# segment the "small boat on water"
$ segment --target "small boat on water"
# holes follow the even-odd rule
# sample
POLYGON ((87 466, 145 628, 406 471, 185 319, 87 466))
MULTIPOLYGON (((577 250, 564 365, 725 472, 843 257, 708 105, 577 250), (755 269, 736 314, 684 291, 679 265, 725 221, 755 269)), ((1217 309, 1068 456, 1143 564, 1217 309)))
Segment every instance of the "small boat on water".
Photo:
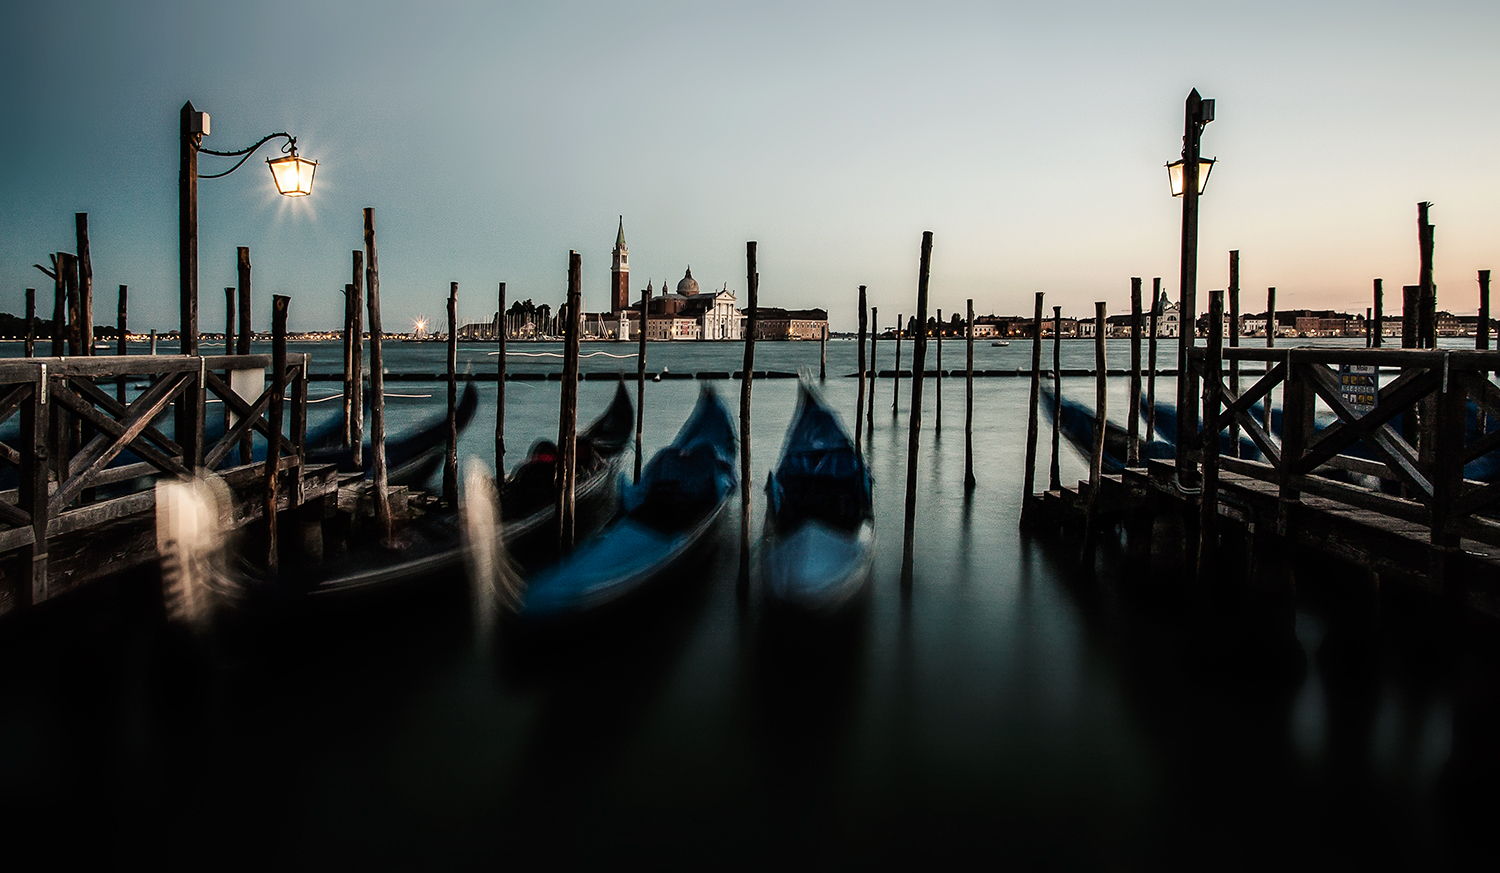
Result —
MULTIPOLYGON (((316 596, 338 594, 357 590, 384 587, 450 572, 460 577, 463 560, 462 537, 456 511, 447 509, 418 518, 404 533, 401 548, 387 549, 373 543, 341 560, 306 570, 297 576, 298 588, 316 596)), ((513 556, 523 565, 555 556, 555 474, 558 457, 554 444, 540 441, 502 486, 504 538, 513 556)), ((633 406, 622 380, 608 409, 578 435, 577 517, 581 531, 595 528, 612 514, 618 498, 616 483, 621 455, 633 432, 633 406)))
POLYGON ((800 385, 798 409, 786 437, 779 463, 767 482, 768 505, 766 523, 767 546, 760 563, 765 596, 774 603, 815 610, 832 610, 847 602, 868 586, 873 560, 874 532, 871 476, 843 426, 807 383, 800 385))
POLYGON ((646 466, 638 484, 624 487, 621 514, 596 534, 582 542, 570 555, 530 579, 519 610, 523 618, 540 621, 577 617, 616 602, 667 576, 704 542, 723 514, 739 484, 735 470, 736 432, 728 411, 711 387, 704 385, 694 409, 672 442, 656 454, 646 466))
POLYGON ((992 347, 1007 347, 1010 345, 1009 341, 993 341, 991 344, 992 347))

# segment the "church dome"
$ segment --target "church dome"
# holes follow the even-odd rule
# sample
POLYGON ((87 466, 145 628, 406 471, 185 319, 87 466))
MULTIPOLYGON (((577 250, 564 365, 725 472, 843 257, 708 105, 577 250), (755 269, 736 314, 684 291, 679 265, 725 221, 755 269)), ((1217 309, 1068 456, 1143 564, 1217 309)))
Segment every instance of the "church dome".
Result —
POLYGON ((699 294, 699 284, 691 275, 690 266, 686 272, 684 278, 677 283, 676 294, 687 296, 699 294))

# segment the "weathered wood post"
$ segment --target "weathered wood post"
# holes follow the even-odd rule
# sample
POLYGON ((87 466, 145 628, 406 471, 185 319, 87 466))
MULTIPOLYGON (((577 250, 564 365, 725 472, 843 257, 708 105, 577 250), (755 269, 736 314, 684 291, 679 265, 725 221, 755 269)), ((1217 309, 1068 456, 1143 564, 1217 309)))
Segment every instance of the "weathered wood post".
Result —
POLYGON ((81 344, 79 277, 79 263, 75 254, 61 254, 59 259, 64 278, 67 301, 67 338, 68 354, 72 356, 80 356, 84 354, 81 344))
POLYGON ((279 568, 278 531, 277 519, 281 441, 286 383, 286 325, 289 296, 273 295, 272 326, 272 393, 268 411, 270 430, 268 440, 264 478, 263 513, 266 524, 266 566, 273 571, 279 568))
MULTIPOLYGON (((942 423, 942 387, 944 373, 942 359, 943 335, 943 328, 942 309, 936 309, 936 365, 934 430, 935 436, 940 434, 942 423)), ((925 321, 920 327, 925 337, 927 329, 925 321)))
POLYGON ((866 286, 860 285, 858 292, 858 301, 859 305, 857 349, 858 375, 856 414, 854 418, 853 425, 856 453, 862 460, 863 457, 863 426, 866 385, 866 367, 867 363, 865 343, 868 326, 866 303, 866 286))
POLYGON ((641 291, 641 310, 640 329, 638 337, 637 372, 637 389, 635 445, 634 483, 639 484, 642 472, 643 450, 644 393, 647 353, 647 325, 652 294, 649 288, 641 291))
MULTIPOLYGON (((966 408, 965 431, 965 486, 967 491, 972 491, 977 483, 973 467, 973 394, 974 322, 973 301, 970 297, 966 302, 966 408)), ((1035 430, 1034 425, 1030 433, 1031 444, 1029 469, 1034 466, 1035 444, 1035 430)), ((1035 397, 1031 405, 1035 406, 1035 397)))
POLYGON ((342 325, 342 357, 343 373, 342 386, 343 390, 342 403, 342 445, 347 450, 351 446, 354 410, 352 384, 355 377, 353 365, 353 346, 356 341, 353 330, 353 309, 355 305, 353 284, 346 283, 343 288, 344 302, 344 315, 342 325))
POLYGON ((824 322, 820 335, 820 359, 819 382, 826 382, 826 351, 828 335, 828 325, 824 322))
POLYGON ((1479 305, 1476 329, 1476 348, 1480 350, 1489 350, 1490 346, 1490 280, 1491 270, 1478 270, 1479 300, 1479 305))
POLYGON ((894 421, 898 413, 899 387, 901 375, 901 351, 903 330, 905 322, 904 313, 898 313, 895 338, 896 342, 895 351, 896 360, 893 381, 893 390, 892 413, 894 421))
POLYGON ((927 308, 933 235, 931 231, 924 231, 921 247, 916 322, 917 328, 913 351, 913 374, 909 418, 909 429, 901 583, 904 591, 910 589, 913 579, 915 521, 923 386, 925 365, 927 308))
POLYGON ((93 316, 93 275, 87 213, 75 213, 78 268, 78 288, 79 294, 78 325, 81 354, 91 357, 94 353, 93 316))
POLYGON ((1405 285, 1403 290, 1402 342, 1401 347, 1405 349, 1415 349, 1420 347, 1422 336, 1418 323, 1418 316, 1420 285, 1405 285))
POLYGON ((367 288, 370 341, 371 393, 371 433, 374 486, 373 493, 375 514, 381 545, 393 547, 393 521, 389 497, 388 474, 386 454, 385 402, 383 386, 383 333, 379 292, 378 258, 373 207, 363 209, 366 256, 365 284, 367 288))
POLYGON ((1094 549, 1097 542, 1096 528, 1097 522, 1098 496, 1102 486, 1102 466, 1106 439, 1107 421, 1107 367, 1105 343, 1106 311, 1106 302, 1100 301, 1095 303, 1094 336, 1096 391, 1094 426, 1094 436, 1090 459, 1089 488, 1086 503, 1085 538, 1083 553, 1086 569, 1092 570, 1094 549))
MULTIPOLYGON (((198 350, 198 281, 197 154, 202 134, 202 116, 196 111, 190 100, 180 108, 179 215, 179 256, 180 352, 184 355, 196 355, 198 350)), ((178 400, 177 435, 185 434, 191 425, 186 405, 178 400)))
POLYGON ((559 434, 559 464, 557 510, 560 549, 565 552, 573 548, 575 530, 577 451, 577 409, 581 323, 581 257, 577 251, 570 251, 565 319, 561 315, 564 343, 559 434))
MULTIPOLYGON (((1267 298, 1266 348, 1274 348, 1277 329, 1276 300, 1276 287, 1268 287, 1267 298)), ((1272 392, 1268 391, 1262 400, 1263 429, 1269 434, 1273 433, 1272 392)), ((1287 382, 1283 381, 1282 389, 1283 407, 1287 402, 1287 382)), ((1271 368, 1268 363, 1267 369, 1271 368)))
POLYGON ((506 283, 501 281, 498 285, 497 374, 495 447, 494 464, 496 482, 502 482, 505 476, 504 456, 505 452, 505 440, 504 436, 506 405, 507 334, 506 305, 506 283))
POLYGON ((157 353, 157 332, 154 328, 149 330, 148 337, 148 354, 154 357, 157 353))
MULTIPOLYGON (((238 291, 239 321, 236 354, 249 355, 253 338, 252 315, 252 271, 249 247, 238 247, 236 261, 238 291)), ((240 464, 250 464, 252 457, 252 435, 247 431, 240 444, 240 464)))
POLYGON ((1028 415, 1026 453, 1025 457, 1022 514, 1024 521, 1035 499, 1035 476, 1040 400, 1043 308, 1044 292, 1035 292, 1035 309, 1032 324, 1032 340, 1030 399, 1028 415))
MULTIPOLYGON (((235 339, 235 295, 236 290, 232 285, 224 288, 226 305, 225 316, 225 349, 224 354, 228 356, 234 354, 235 339)), ((232 414, 228 403, 224 403, 222 419, 226 434, 231 426, 232 414)), ((226 385, 232 386, 232 369, 226 368, 223 372, 222 377, 226 385)), ((123 376, 119 388, 120 400, 123 404, 123 376)), ((249 457, 241 457, 241 463, 249 463, 249 457)))
POLYGON ((1096 302, 1094 341, 1096 380, 1095 432, 1091 456, 1090 475, 1091 492, 1089 502, 1092 508, 1100 484, 1107 426, 1107 366, 1105 352, 1106 302, 1096 302))
MULTIPOLYGON (((1230 283, 1227 294, 1227 300, 1229 312, 1227 339, 1230 348, 1239 348, 1241 317, 1239 295, 1239 250, 1231 250, 1230 255, 1230 283)), ((1239 363, 1237 358, 1231 358, 1228 365, 1229 386, 1237 399, 1240 392, 1239 363)), ((1240 429, 1237 421, 1232 421, 1228 427, 1232 454, 1236 458, 1240 458, 1240 429)))
POLYGON ((741 504, 738 592, 742 597, 748 593, 750 563, 751 491, 751 397, 753 378, 755 333, 758 315, 757 241, 746 241, 747 261, 748 306, 745 329, 740 406, 740 474, 741 504))
POLYGON ((1381 348, 1383 344, 1383 323, 1384 319, 1383 304, 1383 280, 1376 277, 1373 281, 1373 327, 1372 348, 1381 348))
MULTIPOLYGON (((127 337, 128 333, 128 285, 121 284, 118 288, 117 311, 117 355, 124 358, 128 353, 127 337)), ((117 378, 117 399, 121 404, 125 404, 126 390, 126 379, 123 373, 117 378)))
POLYGON ((447 403, 446 436, 443 477, 443 498, 448 507, 458 507, 457 434, 457 306, 458 282, 451 282, 447 307, 448 327, 446 368, 447 372, 447 403))
POLYGON ((1155 431, 1157 358, 1159 325, 1162 309, 1161 279, 1157 276, 1153 281, 1153 293, 1152 304, 1149 312, 1146 411, 1146 428, 1145 441, 1148 446, 1154 441, 1155 431))
POLYGON ((1197 574, 1201 580, 1212 562, 1217 545, 1218 483, 1220 438, 1218 426, 1222 380, 1222 367, 1224 291, 1214 289, 1210 294, 1210 326, 1204 362, 1203 426, 1201 436, 1202 462, 1202 488, 1200 498, 1200 514, 1197 574))
POLYGON ((867 443, 873 443, 873 423, 875 403, 875 397, 878 372, 876 365, 876 354, 878 347, 878 337, 879 333, 878 320, 878 307, 871 306, 870 314, 870 356, 869 360, 870 374, 869 402, 867 410, 867 432, 866 439, 867 443))
POLYGON ((1052 378, 1054 385, 1053 412, 1051 424, 1051 451, 1049 477, 1049 490, 1057 490, 1061 489, 1060 466, 1060 435, 1059 424, 1062 402, 1060 358, 1061 321, 1060 306, 1054 305, 1053 314, 1052 378))
POLYGON ((24 357, 29 358, 34 357, 35 347, 36 301, 36 293, 34 288, 26 288, 25 293, 25 314, 26 324, 24 342, 24 357))
POLYGON ((50 274, 54 280, 54 301, 51 340, 51 356, 60 357, 66 354, 67 306, 67 287, 64 275, 64 259, 61 252, 53 256, 52 260, 54 268, 50 274))
MULTIPOLYGON (((352 250, 353 316, 352 327, 351 370, 352 389, 350 400, 353 414, 351 419, 350 438, 351 463, 356 470, 363 469, 364 415, 365 396, 364 377, 364 340, 365 282, 364 251, 352 250)), ((240 330, 246 330, 243 324, 240 330)))
POLYGON ((1434 227, 1429 221, 1430 202, 1418 202, 1419 247, 1420 253, 1418 332, 1421 339, 1420 348, 1436 348, 1435 307, 1436 292, 1433 277, 1434 227))
POLYGON ((49 469, 50 463, 48 434, 50 415, 49 392, 44 389, 48 377, 46 364, 40 362, 37 366, 37 380, 29 398, 23 402, 20 412, 20 429, 18 443, 21 448, 17 505, 29 513, 33 538, 22 554, 21 578, 17 587, 17 594, 23 607, 48 599, 48 583, 49 469))
POLYGON ((1131 277, 1131 322, 1130 363, 1126 466, 1134 468, 1140 466, 1140 420, 1141 366, 1142 292, 1142 278, 1131 277))
POLYGON ((1373 307, 1367 307, 1365 323, 1365 336, 1366 348, 1373 348, 1372 343, 1373 307))

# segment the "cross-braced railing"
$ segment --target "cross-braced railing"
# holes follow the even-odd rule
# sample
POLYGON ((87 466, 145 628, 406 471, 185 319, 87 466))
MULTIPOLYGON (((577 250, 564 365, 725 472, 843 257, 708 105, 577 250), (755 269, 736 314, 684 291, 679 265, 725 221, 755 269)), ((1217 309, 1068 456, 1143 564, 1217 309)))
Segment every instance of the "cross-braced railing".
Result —
MULTIPOLYGON (((1304 492, 1427 526, 1433 545, 1453 547, 1462 536, 1500 545, 1500 477, 1491 480, 1489 455, 1500 447, 1500 390, 1489 378, 1500 366, 1500 352, 1441 350, 1224 349, 1218 358, 1212 349, 1193 351, 1192 366, 1205 380, 1201 459, 1206 478, 1215 476, 1217 467, 1276 483, 1279 497, 1278 527, 1288 529, 1304 492), (1375 368, 1381 382, 1373 406, 1346 392, 1340 367, 1375 368), (1242 392, 1226 377, 1225 361, 1264 362, 1267 372, 1242 392), (1238 441, 1222 449, 1221 434, 1237 425, 1254 449, 1238 441), (1279 388, 1281 416, 1266 415, 1279 388)), ((1216 482, 1205 481, 1205 494, 1213 495, 1216 482)))
MULTIPOLYGON (((161 476, 185 477, 199 470, 223 471, 271 457, 279 469, 302 466, 305 448, 307 355, 291 356, 280 380, 255 375, 273 364, 271 355, 209 357, 139 356, 22 359, 0 362, 0 490, 0 526, 0 556, 23 550, 30 564, 30 585, 20 585, 23 603, 47 598, 47 544, 50 538, 94 527, 152 509, 155 502, 154 481, 161 476), (282 396, 292 399, 289 433, 274 433, 266 412, 282 396), (217 371, 252 373, 246 384, 265 383, 256 396, 244 398, 217 371), (216 399, 230 412, 206 431, 204 409, 216 399), (138 388, 117 397, 115 386, 123 378, 138 388), (19 416, 19 427, 12 431, 6 423, 19 416), (265 449, 256 453, 254 438, 265 449)), ((300 489, 292 488, 291 503, 299 503, 300 489)))

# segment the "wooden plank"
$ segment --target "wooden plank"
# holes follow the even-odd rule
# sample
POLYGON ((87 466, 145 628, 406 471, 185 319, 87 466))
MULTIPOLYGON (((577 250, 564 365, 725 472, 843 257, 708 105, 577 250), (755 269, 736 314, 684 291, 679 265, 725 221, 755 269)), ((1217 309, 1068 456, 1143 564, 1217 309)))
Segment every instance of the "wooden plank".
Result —
MULTIPOLYGON (((81 397, 117 420, 121 420, 129 414, 128 406, 109 394, 87 379, 72 379, 69 383, 70 388, 81 397)), ((142 437, 149 440, 161 449, 164 454, 182 456, 182 450, 180 446, 154 426, 148 426, 142 433, 142 437)))
MULTIPOLYGON (((112 442, 100 435, 80 454, 78 466, 83 470, 61 483, 49 502, 49 513, 56 514, 75 500, 84 489, 91 486, 99 471, 122 450, 128 446, 150 460, 145 446, 131 446, 144 428, 176 397, 182 396, 179 390, 191 378, 182 375, 163 381, 146 392, 130 407, 131 415, 123 422, 116 422, 99 415, 105 429, 120 428, 112 442)), ((61 385, 62 380, 55 380, 53 394, 65 405, 72 405, 76 398, 79 405, 88 406, 61 385)), ((186 474, 188 470, 180 463, 173 460, 165 469, 186 474)))
MULTIPOLYGON (((120 440, 129 429, 126 424, 99 412, 94 406, 71 390, 72 385, 59 382, 51 386, 55 401, 67 407, 101 432, 70 462, 68 477, 77 476, 96 459, 96 452, 109 452, 105 464, 127 448, 158 469, 185 475, 187 470, 177 457, 169 455, 133 438, 128 443, 120 444, 120 440)), ((158 415, 173 398, 168 395, 158 406, 158 415)), ((127 412, 125 420, 133 422, 137 419, 127 412)), ((148 426, 141 428, 142 435, 148 426)))
MULTIPOLYGON (((1394 417, 1393 409, 1399 411, 1402 400, 1419 392, 1426 385, 1421 379, 1412 381, 1395 401, 1383 401, 1367 416, 1380 426, 1371 428, 1367 435, 1367 443, 1385 462, 1398 479, 1429 500, 1433 494, 1430 480, 1419 470, 1409 444, 1382 422, 1394 417)), ((1322 364, 1310 364, 1306 366, 1310 386, 1344 420, 1339 423, 1356 422, 1361 417, 1343 399, 1335 376, 1322 364)), ((1317 442, 1318 452, 1296 460, 1293 465, 1293 472, 1305 473, 1337 453, 1338 449, 1353 442, 1334 435, 1330 437, 1326 432, 1317 442)))

